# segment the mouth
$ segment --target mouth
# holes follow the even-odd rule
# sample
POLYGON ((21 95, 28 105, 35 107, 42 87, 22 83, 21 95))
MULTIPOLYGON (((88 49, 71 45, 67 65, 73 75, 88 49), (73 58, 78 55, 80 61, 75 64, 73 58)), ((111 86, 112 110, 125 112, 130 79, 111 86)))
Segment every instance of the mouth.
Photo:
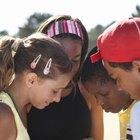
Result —
POLYGON ((131 99, 136 99, 136 96, 133 94, 129 94, 131 99))
POLYGON ((103 110, 105 110, 105 112, 111 112, 111 107, 102 107, 103 110))

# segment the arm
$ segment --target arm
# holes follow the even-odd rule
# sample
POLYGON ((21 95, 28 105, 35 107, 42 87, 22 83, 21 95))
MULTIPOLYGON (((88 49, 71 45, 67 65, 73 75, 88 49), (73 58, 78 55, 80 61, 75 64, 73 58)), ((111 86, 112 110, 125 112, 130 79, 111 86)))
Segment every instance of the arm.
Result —
POLYGON ((91 111, 92 125, 91 135, 94 139, 95 140, 103 140, 104 131, 103 128, 104 128, 103 123, 103 111, 101 107, 97 105, 97 103, 95 97, 91 95, 93 97, 89 98, 91 99, 91 111))
POLYGON ((12 134, 11 131, 14 132, 13 130, 13 126, 15 126, 13 113, 12 112, 10 108, 6 105, 2 103, 0 103, 0 139, 3 140, 7 140, 11 138, 12 136, 12 138, 14 137, 15 139, 15 135, 12 134))
POLYGON ((101 107, 97 105, 97 103, 95 97, 89 93, 87 91, 83 86, 80 82, 79 87, 81 91, 81 92, 85 98, 89 107, 89 108, 91 112, 92 126, 91 133, 91 137, 95 140, 103 140, 104 132, 103 127, 104 129, 103 122, 103 111, 101 107))
POLYGON ((136 140, 140 140, 140 131, 139 133, 140 129, 140 101, 136 102, 132 108, 131 112, 130 121, 130 126, 132 131, 133 139, 136 140))

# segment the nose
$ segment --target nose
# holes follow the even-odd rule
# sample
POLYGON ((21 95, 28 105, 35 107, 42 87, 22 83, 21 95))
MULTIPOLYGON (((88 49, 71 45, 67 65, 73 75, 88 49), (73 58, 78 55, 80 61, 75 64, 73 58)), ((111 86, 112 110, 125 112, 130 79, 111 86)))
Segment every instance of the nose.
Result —
POLYGON ((61 93, 58 93, 54 98, 55 103, 56 102, 60 102, 61 97, 61 93))

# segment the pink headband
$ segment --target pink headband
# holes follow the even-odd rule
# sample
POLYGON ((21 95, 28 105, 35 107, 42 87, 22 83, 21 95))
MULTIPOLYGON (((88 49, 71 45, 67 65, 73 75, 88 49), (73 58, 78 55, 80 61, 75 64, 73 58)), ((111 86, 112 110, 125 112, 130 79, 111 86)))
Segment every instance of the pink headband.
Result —
POLYGON ((58 35, 64 33, 69 33, 74 34, 78 36, 83 39, 83 35, 80 27, 79 27, 77 22, 70 20, 63 20, 61 21, 57 21, 51 25, 47 32, 47 34, 51 37, 56 36, 54 35, 58 35))

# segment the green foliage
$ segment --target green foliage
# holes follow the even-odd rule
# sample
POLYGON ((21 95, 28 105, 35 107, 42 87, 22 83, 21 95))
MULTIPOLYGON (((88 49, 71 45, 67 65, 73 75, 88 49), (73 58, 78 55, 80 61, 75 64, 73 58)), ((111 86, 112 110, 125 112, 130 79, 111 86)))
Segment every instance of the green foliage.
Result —
POLYGON ((27 19, 27 23, 24 24, 23 27, 19 27, 19 30, 17 34, 15 35, 22 38, 25 37, 29 36, 31 34, 37 30, 37 29, 43 21, 47 19, 51 16, 53 15, 49 14, 43 14, 39 13, 35 13, 28 18, 27 19))
POLYGON ((7 35, 9 34, 7 30, 2 30, 4 31, 0 31, 0 36, 7 35))
MULTIPOLYGON (((97 39, 100 34, 108 27, 116 21, 114 21, 112 22, 105 27, 101 26, 103 25, 98 25, 94 28, 93 28, 88 32, 89 40, 89 50, 90 50, 97 45, 96 42, 97 39)), ((133 12, 132 16, 135 17, 140 17, 140 5, 137 5, 136 8, 136 13, 134 14, 133 12)))
POLYGON ((101 25, 97 25, 96 27, 91 29, 88 33, 89 39, 89 50, 90 50, 94 47, 96 46, 96 41, 98 36, 104 31, 104 27, 101 25))
MULTIPOLYGON (((19 27, 18 32, 13 36, 22 37, 20 38, 26 37, 34 32, 35 32, 42 22, 47 19, 51 16, 53 15, 44 13, 43 14, 39 13, 35 13, 33 14, 27 18, 26 24, 25 22, 22 27, 19 27)), ((114 21, 112 22, 105 27, 101 26, 103 25, 98 25, 90 30, 88 33, 89 39, 89 50, 95 46, 96 46, 96 41, 98 36, 109 26, 113 23, 114 23, 114 21)), ((134 17, 140 17, 140 5, 137 5, 136 8, 136 12, 131 14, 134 17)), ((7 35, 9 34, 8 31, 4 30, 2 30, 1 32, 0 30, 0 35, 7 35)))
POLYGON ((140 17, 140 5, 137 5, 136 8, 136 13, 132 13, 132 16, 135 17, 140 17))

